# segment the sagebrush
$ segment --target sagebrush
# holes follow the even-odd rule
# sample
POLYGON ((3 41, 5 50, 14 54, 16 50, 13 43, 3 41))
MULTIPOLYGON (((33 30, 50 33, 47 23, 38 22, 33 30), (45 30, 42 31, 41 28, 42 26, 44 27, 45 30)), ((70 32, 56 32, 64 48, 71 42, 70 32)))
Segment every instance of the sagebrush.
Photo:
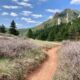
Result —
POLYGON ((41 51, 39 47, 35 45, 31 42, 30 43, 29 39, 22 39, 17 37, 13 37, 7 36, 9 37, 5 36, 0 36, 0 80, 23 80, 28 77, 26 76, 35 69, 46 59, 46 55, 41 51))
POLYGON ((66 41, 68 42, 63 42, 63 45, 58 52, 59 57, 58 55, 59 59, 58 68, 56 74, 53 79, 54 80, 80 80, 80 42, 78 41, 79 42, 75 41, 66 41))

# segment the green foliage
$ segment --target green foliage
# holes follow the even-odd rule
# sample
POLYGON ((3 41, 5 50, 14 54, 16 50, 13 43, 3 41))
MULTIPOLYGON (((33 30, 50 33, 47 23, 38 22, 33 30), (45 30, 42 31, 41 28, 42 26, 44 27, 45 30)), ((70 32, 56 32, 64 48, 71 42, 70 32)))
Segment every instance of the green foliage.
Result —
MULTIPOLYGON (((38 35, 40 33, 40 31, 44 29, 45 30, 44 28, 46 28, 47 27, 49 29, 51 27, 55 26, 56 25, 58 24, 58 20, 60 17, 62 23, 66 24, 66 17, 67 17, 67 13, 69 18, 70 23, 72 20, 76 19, 79 15, 80 14, 80 11, 77 11, 77 10, 72 10, 72 9, 65 9, 65 10, 63 10, 62 12, 59 13, 57 13, 53 17, 52 19, 50 19, 42 23, 43 23, 31 29, 34 31, 33 33, 34 34, 34 38, 39 36, 38 35)), ((27 33, 28 29, 22 29, 20 30, 20 34, 21 36, 25 36, 26 34, 25 33, 27 33)), ((49 36, 49 30, 46 30, 46 35, 47 35, 47 32, 49 36), (48 31, 48 32, 47 31, 48 31)), ((66 34, 66 32, 65 32, 65 35, 67 36, 68 34, 66 34)), ((46 40, 48 40, 48 37, 46 37, 46 40)), ((44 33, 40 34, 41 35, 44 33)), ((59 35, 59 34, 58 35, 59 35)))
POLYGON ((35 31, 37 29, 41 29, 48 25, 49 27, 55 25, 59 24, 58 23, 58 19, 62 19, 61 20, 62 23, 66 23, 67 14, 68 14, 69 20, 70 22, 75 19, 80 15, 80 11, 70 9, 66 9, 61 12, 59 14, 58 12, 54 14, 53 18, 46 21, 36 27, 35 26, 35 31))
POLYGON ((11 22, 11 23, 9 31, 9 33, 15 35, 19 35, 19 33, 16 29, 16 24, 14 20, 11 22))
POLYGON ((27 37, 32 38, 33 38, 33 31, 30 29, 29 28, 27 35, 27 37))
POLYGON ((6 31, 5 26, 3 25, 1 26, 0 27, 0 31, 1 33, 5 33, 6 31))
POLYGON ((72 21, 73 22, 65 23, 61 23, 60 25, 56 25, 52 26, 53 25, 48 25, 48 27, 45 26, 43 29, 37 30, 32 33, 35 35, 33 35, 35 39, 45 40, 52 41, 58 41, 70 39, 75 40, 79 40, 80 38, 80 18, 78 18, 72 21))
POLYGON ((54 36, 55 33, 52 29, 49 33, 47 40, 52 41, 55 39, 55 34, 54 36))

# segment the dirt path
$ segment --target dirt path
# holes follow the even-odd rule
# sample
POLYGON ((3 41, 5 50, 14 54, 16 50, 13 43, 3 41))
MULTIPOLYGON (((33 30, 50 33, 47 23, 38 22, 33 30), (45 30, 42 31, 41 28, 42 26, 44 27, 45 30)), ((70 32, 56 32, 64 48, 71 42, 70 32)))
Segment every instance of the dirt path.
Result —
POLYGON ((35 72, 33 72, 35 73, 29 76, 29 80, 52 80, 53 75, 55 72, 57 65, 57 56, 56 52, 59 48, 60 47, 55 47, 47 51, 47 53, 49 57, 49 59, 44 63, 40 69, 35 72))

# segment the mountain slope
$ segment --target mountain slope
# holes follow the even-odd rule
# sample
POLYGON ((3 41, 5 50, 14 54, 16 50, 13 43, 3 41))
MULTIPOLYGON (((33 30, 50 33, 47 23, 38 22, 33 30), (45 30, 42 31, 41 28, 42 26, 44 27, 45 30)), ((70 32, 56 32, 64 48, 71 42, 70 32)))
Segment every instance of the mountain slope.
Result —
POLYGON ((60 13, 57 12, 53 17, 53 18, 48 20, 34 28, 40 29, 46 26, 46 27, 50 27, 54 25, 56 25, 62 23, 66 23, 70 22, 75 19, 80 15, 80 11, 70 9, 66 9, 60 13))
MULTIPOLYGON (((50 19, 37 26, 31 29, 34 31, 41 29, 43 29, 45 27, 53 27, 53 26, 61 23, 65 23, 70 22, 75 19, 79 16, 80 16, 80 11, 76 10, 69 9, 65 9, 65 10, 59 13, 55 13, 52 19, 50 19)), ((18 30, 20 31, 20 36, 25 36, 27 33, 28 29, 22 29, 18 30)))

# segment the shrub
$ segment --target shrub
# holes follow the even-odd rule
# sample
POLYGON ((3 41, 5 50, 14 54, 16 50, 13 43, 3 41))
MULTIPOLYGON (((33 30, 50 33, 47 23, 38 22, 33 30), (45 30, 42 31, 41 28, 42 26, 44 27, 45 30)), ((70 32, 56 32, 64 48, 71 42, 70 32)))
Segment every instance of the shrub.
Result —
POLYGON ((4 36, 0 36, 0 80, 24 80, 25 76, 26 76, 27 79, 27 75, 40 65, 42 61, 44 61, 46 57, 44 53, 38 48, 39 47, 33 44, 33 43, 28 40, 23 39, 16 37, 9 37, 5 36, 4 38, 4 36))
POLYGON ((66 41, 68 42, 64 42, 62 47, 61 48, 58 52, 59 58, 59 64, 58 62, 59 66, 58 64, 58 69, 56 73, 56 75, 55 75, 53 80, 80 80, 80 42, 74 41, 76 42, 72 41, 73 42, 70 41, 66 41))

